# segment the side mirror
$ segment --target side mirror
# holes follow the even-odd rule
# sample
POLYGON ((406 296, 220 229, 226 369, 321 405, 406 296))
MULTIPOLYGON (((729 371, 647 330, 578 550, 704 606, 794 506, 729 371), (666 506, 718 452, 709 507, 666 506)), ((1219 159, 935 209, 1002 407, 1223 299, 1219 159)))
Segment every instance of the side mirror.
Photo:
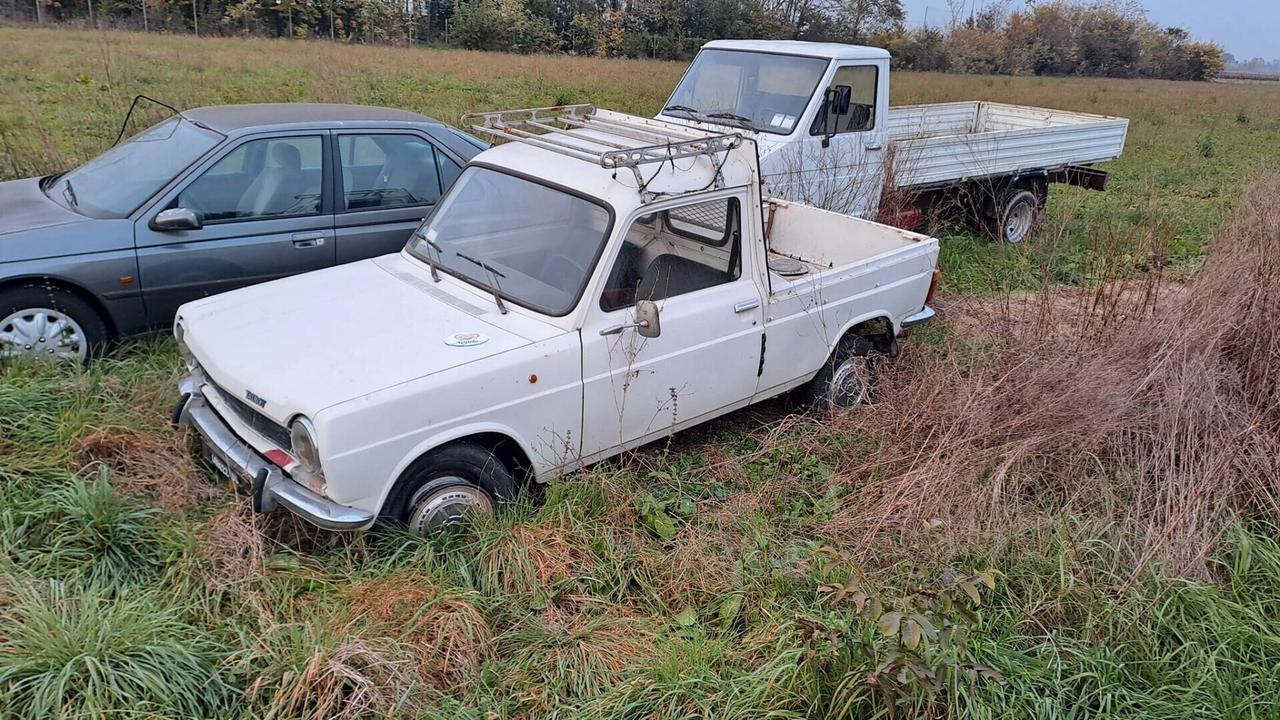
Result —
POLYGON ((648 338, 657 338, 661 332, 659 308, 656 302, 649 300, 639 300, 635 308, 635 317, 636 331, 640 336, 648 338))
POLYGON ((851 86, 847 85, 837 85, 830 89, 828 97, 829 107, 829 112, 834 115, 842 115, 846 114, 850 111, 852 92, 851 86))
POLYGON ((156 215, 150 223, 151 229, 163 232, 185 230, 194 230, 202 228, 202 223, 199 217, 194 211, 184 208, 172 208, 163 211, 156 215))

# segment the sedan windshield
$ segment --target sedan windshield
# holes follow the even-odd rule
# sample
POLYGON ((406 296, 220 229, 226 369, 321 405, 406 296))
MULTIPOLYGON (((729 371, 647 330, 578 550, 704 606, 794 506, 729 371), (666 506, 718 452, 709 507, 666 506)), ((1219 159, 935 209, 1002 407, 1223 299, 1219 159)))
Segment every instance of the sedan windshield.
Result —
POLYGON ((522 306, 558 317, 572 310, 584 288, 611 227, 611 213, 600 204, 548 186, 486 168, 468 167, 409 243, 410 254, 522 306))
POLYGON ((755 130, 776 134, 790 134, 812 97, 829 63, 823 59, 756 52, 710 49, 699 53, 672 96, 663 115, 690 118, 689 111, 696 112, 699 120, 733 126, 735 119, 748 119, 755 130), (723 117, 707 119, 709 115, 723 117))
POLYGON ((56 202, 85 215, 102 218, 121 218, 129 215, 175 176, 218 144, 223 137, 180 117, 172 117, 144 131, 73 170, 60 176, 45 188, 46 194, 56 202))

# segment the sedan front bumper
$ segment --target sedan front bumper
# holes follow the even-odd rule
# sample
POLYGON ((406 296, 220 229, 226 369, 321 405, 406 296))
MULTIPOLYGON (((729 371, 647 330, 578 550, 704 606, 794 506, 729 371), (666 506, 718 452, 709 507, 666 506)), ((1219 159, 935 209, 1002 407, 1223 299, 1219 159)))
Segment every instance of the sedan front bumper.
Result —
POLYGON ((269 461, 236 433, 208 402, 202 391, 204 380, 196 371, 179 380, 179 389, 183 399, 176 417, 178 423, 193 428, 200 436, 211 463, 239 484, 251 490, 255 510, 262 513, 272 512, 282 505, 309 522, 323 529, 338 531, 358 530, 369 527, 377 517, 374 513, 335 503, 295 481, 279 467, 269 461))

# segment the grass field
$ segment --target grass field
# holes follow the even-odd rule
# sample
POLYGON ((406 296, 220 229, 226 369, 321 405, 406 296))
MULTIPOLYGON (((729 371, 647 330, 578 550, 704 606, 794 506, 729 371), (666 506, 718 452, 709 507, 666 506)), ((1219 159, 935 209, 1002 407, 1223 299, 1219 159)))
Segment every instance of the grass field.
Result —
MULTIPOLYGON (((958 229, 943 229, 946 322, 906 340, 877 405, 830 419, 794 414, 778 400, 548 487, 544 497, 458 539, 419 540, 388 530, 346 537, 317 532, 282 513, 264 518, 192 460, 168 424, 178 360, 167 338, 132 342, 84 369, 12 366, 0 371, 0 717, 514 718, 1270 718, 1280 716, 1278 488, 1280 465, 1280 86, 901 74, 894 78, 894 103, 979 98, 1130 116, 1130 142, 1107 195, 1068 191, 1055 195, 1047 231, 1024 248, 1006 251, 958 229)), ((313 100, 405 106, 451 122, 468 110, 581 102, 652 114, 683 69, 666 63, 0 28, 0 178, 62 169, 109 146, 133 94, 144 93, 183 107, 226 102, 313 100)))

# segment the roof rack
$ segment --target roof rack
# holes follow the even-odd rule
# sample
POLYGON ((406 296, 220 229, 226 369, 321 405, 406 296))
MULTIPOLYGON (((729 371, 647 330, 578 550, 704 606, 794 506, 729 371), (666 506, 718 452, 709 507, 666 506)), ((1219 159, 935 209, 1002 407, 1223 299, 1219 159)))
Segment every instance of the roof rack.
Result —
POLYGON ((468 114, 462 116, 461 123, 476 132, 502 140, 513 140, 599 165, 607 169, 630 168, 635 172, 639 165, 726 152, 738 146, 743 141, 740 133, 713 134, 690 128, 686 129, 616 113, 601 116, 591 104, 580 104, 468 114))

